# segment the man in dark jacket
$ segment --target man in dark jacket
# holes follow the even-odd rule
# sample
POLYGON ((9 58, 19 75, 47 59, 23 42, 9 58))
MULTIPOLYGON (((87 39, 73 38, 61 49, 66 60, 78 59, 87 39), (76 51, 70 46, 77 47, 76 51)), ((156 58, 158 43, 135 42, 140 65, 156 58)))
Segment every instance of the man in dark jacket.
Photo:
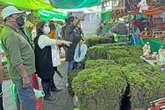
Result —
MULTIPOLYGON (((81 38, 81 34, 78 30, 80 29, 76 29, 79 27, 77 26, 80 22, 80 20, 79 20, 73 16, 72 16, 68 18, 69 19, 65 21, 67 21, 64 32, 64 40, 72 42, 72 45, 68 48, 66 50, 66 60, 68 64, 68 73, 70 73, 73 69, 74 61, 74 57, 75 49, 77 45, 80 41, 82 37, 81 38)), ((66 85, 67 87, 68 85, 68 75, 67 73, 64 77, 64 82, 66 85)))

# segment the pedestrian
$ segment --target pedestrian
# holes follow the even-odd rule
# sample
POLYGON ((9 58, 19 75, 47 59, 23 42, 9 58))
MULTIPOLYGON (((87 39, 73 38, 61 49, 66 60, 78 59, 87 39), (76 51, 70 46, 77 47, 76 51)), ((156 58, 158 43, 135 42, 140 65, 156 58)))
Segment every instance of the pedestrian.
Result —
POLYGON ((48 35, 50 37, 48 38, 55 39, 57 38, 57 35, 55 23, 54 21, 50 21, 49 25, 50 27, 50 31, 48 35))
POLYGON ((67 22, 66 24, 64 32, 64 40, 66 40, 72 42, 72 45, 68 48, 66 50, 66 60, 68 64, 68 70, 67 74, 65 74, 64 78, 64 82, 66 85, 67 88, 69 84, 68 83, 68 75, 70 74, 74 67, 74 57, 75 49, 77 45, 80 41, 82 38, 82 33, 80 32, 80 28, 78 26, 80 23, 80 19, 78 19, 73 16, 72 16, 68 18, 69 19, 65 21, 67 22))
MULTIPOLYGON (((60 47, 56 45, 53 45, 51 48, 52 52, 51 50, 52 54, 52 59, 54 70, 62 79, 63 77, 61 73, 60 73, 57 67, 58 66, 61 64, 60 55, 60 50, 59 49, 61 46, 60 47)), ((52 20, 50 23, 49 21, 50 33, 48 34, 49 38, 54 39, 59 39, 57 38, 56 37, 57 33, 56 32, 56 27, 54 22, 52 20), (54 33, 55 32, 55 34, 51 34, 54 33), (50 37, 51 36, 53 37, 50 37)), ((55 87, 54 90, 55 92, 55 87)))
POLYGON ((65 45, 69 46, 70 44, 70 42, 68 42, 61 40, 50 39, 48 36, 49 32, 50 34, 50 30, 49 23, 47 22, 39 22, 36 27, 37 37, 35 39, 35 53, 36 65, 36 69, 38 74, 41 79, 41 81, 44 93, 45 93, 45 95, 44 99, 50 101, 54 100, 53 96, 52 98, 51 96, 51 92, 54 91, 58 91, 58 90, 55 85, 54 82, 53 78, 54 74, 54 63, 58 63, 53 61, 53 60, 56 53, 56 48, 51 48, 54 47, 55 47, 59 45, 65 45))
POLYGON ((35 58, 33 50, 31 46, 27 40, 25 39, 26 37, 23 32, 21 32, 20 28, 24 27, 25 22, 24 15, 24 11, 21 11, 16 8, 17 7, 12 6, 8 6, 2 10, 2 15, 4 22, 4 27, 1 32, 0 39, 2 43, 2 46, 6 54, 7 59, 9 64, 9 71, 10 77, 14 84, 15 84, 16 90, 16 96, 17 94, 19 100, 17 100, 17 109, 19 110, 20 108, 20 104, 22 105, 23 109, 24 110, 35 110, 36 106, 35 99, 35 95, 32 86, 32 73, 36 72, 35 71, 35 58))

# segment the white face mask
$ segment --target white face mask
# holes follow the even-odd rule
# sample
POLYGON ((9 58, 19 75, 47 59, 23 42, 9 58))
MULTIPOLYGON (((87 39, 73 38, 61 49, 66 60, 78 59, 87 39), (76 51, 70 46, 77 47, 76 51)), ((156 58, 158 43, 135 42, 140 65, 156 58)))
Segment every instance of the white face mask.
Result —
POLYGON ((50 27, 47 25, 45 25, 43 29, 43 33, 45 34, 49 34, 50 32, 50 27))

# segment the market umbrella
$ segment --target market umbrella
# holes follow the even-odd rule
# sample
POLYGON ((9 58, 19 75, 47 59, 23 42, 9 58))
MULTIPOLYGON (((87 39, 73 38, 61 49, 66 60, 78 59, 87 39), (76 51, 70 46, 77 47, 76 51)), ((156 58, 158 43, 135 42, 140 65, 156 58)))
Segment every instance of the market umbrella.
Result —
POLYGON ((87 7, 97 6, 101 4, 101 0, 49 0, 52 5, 56 8, 67 9, 75 9, 87 7))

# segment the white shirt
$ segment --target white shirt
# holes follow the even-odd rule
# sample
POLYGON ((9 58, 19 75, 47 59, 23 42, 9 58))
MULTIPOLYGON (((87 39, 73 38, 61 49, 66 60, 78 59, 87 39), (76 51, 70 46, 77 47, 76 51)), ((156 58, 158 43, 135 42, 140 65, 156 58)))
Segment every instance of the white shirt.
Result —
POLYGON ((42 35, 39 37, 38 44, 41 49, 42 49, 46 47, 47 46, 51 46, 52 55, 52 59, 53 67, 55 67, 61 64, 59 52, 59 50, 56 44, 57 40, 51 39, 47 36, 46 35, 42 35))

